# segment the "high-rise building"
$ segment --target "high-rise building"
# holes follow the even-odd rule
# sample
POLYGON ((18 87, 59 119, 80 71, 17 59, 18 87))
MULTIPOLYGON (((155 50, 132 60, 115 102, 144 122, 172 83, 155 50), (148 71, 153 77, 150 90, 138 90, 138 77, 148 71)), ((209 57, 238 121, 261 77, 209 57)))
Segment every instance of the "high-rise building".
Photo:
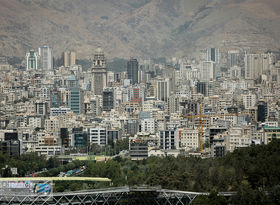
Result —
POLYGON ((124 124, 125 132, 128 134, 132 136, 134 135, 138 132, 139 128, 139 123, 137 119, 129 119, 125 125, 124 124))
POLYGON ((269 71, 270 69, 270 65, 272 65, 275 61, 275 55, 270 53, 268 54, 245 54, 245 59, 244 57, 245 65, 245 79, 251 80, 255 80, 256 79, 266 71, 269 71))
POLYGON ((1 153, 8 156, 20 156, 22 152, 22 148, 21 143, 19 140, 3 140, 5 141, 0 141, 0 153, 1 153))
POLYGON ((201 65, 200 76, 200 81, 202 82, 206 82, 213 81, 215 78, 215 65, 213 61, 203 61, 201 65))
POLYGON ((146 119, 142 119, 141 122, 141 132, 149 133, 154 134, 155 132, 156 126, 155 119, 153 118, 148 118, 146 119))
POLYGON ((245 79, 249 79, 253 80, 257 78, 257 76, 261 74, 262 70, 262 68, 260 64, 259 54, 246 54, 245 57, 244 62, 245 60, 245 79))
POLYGON ((104 145, 108 144, 108 139, 107 132, 106 128, 98 127, 96 128, 88 128, 88 130, 89 142, 93 144, 97 144, 102 146, 106 146, 104 145))
POLYGON ((133 85, 134 84, 138 83, 138 63, 137 59, 132 58, 128 61, 127 66, 127 75, 128 79, 131 79, 133 85))
POLYGON ((107 130, 108 145, 113 146, 114 146, 117 141, 122 138, 122 131, 119 127, 118 129, 113 129, 107 130))
POLYGON ((51 93, 50 96, 50 107, 53 108, 57 108, 61 106, 62 104, 61 94, 60 90, 56 89, 52 89, 50 93, 51 93))
POLYGON ((212 61, 217 64, 221 63, 220 62, 220 53, 219 49, 215 48, 208 48, 207 51, 207 61, 212 61))
POLYGON ((180 103, 180 97, 176 95, 173 95, 169 97, 168 100, 168 112, 169 116, 170 114, 175 113, 179 111, 180 103))
POLYGON ((39 57, 38 53, 33 50, 31 50, 27 53, 26 54, 26 70, 35 70, 39 69, 39 57))
POLYGON ((101 105, 100 105, 101 103, 99 97, 100 96, 95 96, 95 98, 91 99, 90 104, 91 113, 95 116, 99 115, 101 111, 101 105))
POLYGON ((48 113, 48 103, 46 102, 42 102, 36 101, 35 104, 35 113, 38 115, 47 115, 48 113))
POLYGON ((207 91, 207 86, 208 86, 206 82, 197 82, 197 93, 200 93, 204 95, 205 97, 208 92, 207 91))
POLYGON ((82 90, 78 87, 74 87, 70 89, 70 107, 71 111, 72 111, 77 114, 81 114, 83 109, 83 97, 82 90))
POLYGON ((260 122, 265 122, 266 119, 268 115, 268 107, 267 102, 263 101, 259 101, 257 107, 258 108, 257 111, 257 120, 260 122))
POLYGON ((22 153, 22 144, 20 140, 18 138, 18 133, 16 132, 6 132, 4 135, 4 140, 0 141, 0 153, 10 156, 20 156, 22 153))
POLYGON ((52 48, 47 46, 41 46, 43 47, 39 47, 38 52, 39 50, 40 62, 40 69, 45 70, 52 70, 53 68, 53 55, 52 48))
POLYGON ((156 86, 157 94, 157 99, 163 101, 167 102, 168 98, 170 95, 170 86, 169 79, 165 79, 163 80, 158 80, 157 83, 157 88, 156 86))
POLYGON ((201 93, 202 94, 206 97, 214 95, 216 90, 215 89, 214 83, 212 82, 197 82, 197 86, 196 84, 197 89, 197 93, 201 93))
POLYGON ((115 80, 114 77, 115 77, 115 73, 112 71, 108 71, 107 74, 107 83, 109 86, 113 84, 115 80))
POLYGON ((71 145, 71 137, 70 139, 68 128, 60 128, 60 133, 61 145, 65 147, 66 148, 70 147, 71 145))
POLYGON ((257 99, 255 94, 247 94, 245 95, 246 94, 242 95, 243 103, 243 104, 246 110, 247 109, 254 107, 256 105, 257 99))
POLYGON ((105 89, 103 92, 103 111, 111 111, 111 109, 114 109, 114 91, 111 89, 105 89))
POLYGON ((72 133, 74 141, 74 147, 79 148, 87 148, 88 144, 88 137, 87 132, 84 132, 82 127, 78 128, 74 128, 72 129, 72 133))
POLYGON ((166 150, 171 149, 175 149, 179 147, 179 140, 178 133, 174 130, 163 130, 159 132, 160 138, 160 148, 166 150))
POLYGON ((76 53, 72 51, 68 51, 64 52, 64 67, 67 67, 72 66, 76 64, 76 53))
POLYGON ((136 102, 142 104, 143 101, 144 103, 145 92, 145 88, 139 85, 133 85, 135 86, 128 87, 128 100, 132 102, 136 102))
POLYGON ((70 66, 75 65, 76 65, 76 53, 72 51, 70 53, 70 66))
POLYGON ((174 68, 171 66, 167 66, 162 72, 163 78, 169 79, 169 85, 170 93, 175 93, 176 87, 176 81, 177 79, 178 81, 178 77, 176 80, 176 71, 175 68, 174 68))
POLYGON ((105 56, 103 52, 99 47, 96 51, 95 56, 94 54, 92 73, 92 82, 91 87, 92 85, 92 91, 94 95, 102 95, 103 90, 107 85, 107 76, 106 61, 105 56))
POLYGON ((228 68, 230 68, 234 66, 238 66, 239 65, 239 61, 240 51, 238 50, 230 50, 229 52, 228 50, 227 62, 228 68))

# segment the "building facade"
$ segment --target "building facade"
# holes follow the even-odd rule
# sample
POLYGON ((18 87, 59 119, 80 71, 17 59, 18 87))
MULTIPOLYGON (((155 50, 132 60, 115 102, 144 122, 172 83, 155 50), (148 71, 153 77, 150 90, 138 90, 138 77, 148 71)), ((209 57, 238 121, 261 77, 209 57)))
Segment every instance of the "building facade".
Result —
POLYGON ((103 111, 112 111, 110 110, 114 109, 114 91, 110 89, 105 89, 103 92, 103 111))
POLYGON ((96 95, 102 95, 103 90, 107 85, 107 71, 105 55, 104 55, 103 51, 99 48, 96 52, 94 56, 93 62, 92 73, 92 80, 91 85, 93 94, 96 95))
POLYGON ((175 149, 179 147, 178 133, 174 130, 163 130, 159 132, 160 142, 160 148, 164 150, 173 149, 175 149))
POLYGON ((73 51, 66 51, 63 56, 64 58, 64 67, 68 67, 71 66, 76 65, 76 53, 73 51))
POLYGON ((107 132, 106 128, 96 127, 98 128, 89 128, 88 130, 89 142, 93 144, 97 144, 101 146, 106 146, 104 145, 108 144, 108 139, 107 132))
POLYGON ((31 50, 27 53, 26 54, 26 70, 38 70, 39 68, 39 57, 38 53, 33 50, 31 50))
POLYGON ((157 94, 157 99, 163 101, 167 102, 168 98, 170 95, 170 84, 169 79, 164 79, 166 80, 158 80, 157 83, 157 88, 156 86, 157 94))
POLYGON ((38 52, 39 50, 40 62, 40 69, 45 70, 43 71, 49 70, 53 70, 53 55, 52 48, 48 46, 41 46, 43 47, 39 47, 38 52))
POLYGON ((128 61, 127 66, 127 75, 128 79, 131 79, 132 84, 137 84, 138 82, 138 63, 137 59, 132 58, 128 61))

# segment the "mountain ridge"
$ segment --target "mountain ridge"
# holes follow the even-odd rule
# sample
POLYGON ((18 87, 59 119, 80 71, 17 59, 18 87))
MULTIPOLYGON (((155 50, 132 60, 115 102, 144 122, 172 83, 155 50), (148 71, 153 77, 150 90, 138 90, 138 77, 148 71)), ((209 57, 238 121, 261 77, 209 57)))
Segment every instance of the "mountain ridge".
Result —
POLYGON ((117 57, 128 58, 132 56, 152 57, 173 56, 180 56, 208 47, 219 47, 225 49, 243 48, 255 50, 260 48, 267 49, 275 49, 280 47, 280 16, 277 12, 280 7, 280 2, 276 0, 268 0, 264 2, 260 0, 132 0, 73 0, 46 0, 1 0, 0 15, 0 55, 17 56, 23 56, 30 49, 43 45, 53 46, 55 56, 59 56, 65 50, 75 50, 79 57, 91 57, 97 47, 102 47, 108 57, 117 57))

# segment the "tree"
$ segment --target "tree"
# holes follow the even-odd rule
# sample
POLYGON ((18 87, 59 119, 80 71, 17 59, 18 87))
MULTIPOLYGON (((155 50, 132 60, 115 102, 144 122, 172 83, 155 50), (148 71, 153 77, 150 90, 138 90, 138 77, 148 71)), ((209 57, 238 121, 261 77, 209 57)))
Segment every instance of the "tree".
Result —
POLYGON ((89 145, 89 152, 94 152, 92 153, 97 154, 101 153, 102 149, 102 147, 101 146, 97 144, 92 143, 90 144, 89 145))
POLYGON ((55 157, 52 157, 48 159, 47 164, 47 168, 50 169, 51 168, 58 167, 60 163, 59 164, 59 160, 55 157))
POLYGON ((12 177, 12 173, 10 167, 7 167, 3 169, 2 173, 2 177, 12 177))
POLYGON ((190 204, 195 205, 227 205, 228 203, 225 197, 221 196, 219 196, 217 192, 211 192, 209 196, 204 196, 206 195, 196 197, 194 201, 190 204))

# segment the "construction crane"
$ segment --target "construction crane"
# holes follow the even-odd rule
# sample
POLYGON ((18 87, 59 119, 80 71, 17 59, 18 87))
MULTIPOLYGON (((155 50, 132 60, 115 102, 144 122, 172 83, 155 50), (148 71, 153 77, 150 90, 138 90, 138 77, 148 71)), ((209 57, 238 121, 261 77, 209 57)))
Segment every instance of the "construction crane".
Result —
POLYGON ((202 106, 200 106, 200 110, 199 115, 191 116, 184 116, 184 118, 197 118, 199 119, 198 128, 198 144, 199 152, 201 153, 203 150, 203 144, 202 140, 203 134, 203 118, 219 117, 230 116, 235 116, 239 115, 237 113, 235 114, 222 114, 206 115, 202 115, 202 106))
POLYGON ((199 115, 195 116, 183 116, 186 118, 199 118, 198 131, 198 142, 199 152, 202 152, 203 150, 203 144, 202 140, 203 134, 203 120, 202 118, 206 116, 204 115, 202 115, 202 108, 200 105, 200 111, 199 115))

